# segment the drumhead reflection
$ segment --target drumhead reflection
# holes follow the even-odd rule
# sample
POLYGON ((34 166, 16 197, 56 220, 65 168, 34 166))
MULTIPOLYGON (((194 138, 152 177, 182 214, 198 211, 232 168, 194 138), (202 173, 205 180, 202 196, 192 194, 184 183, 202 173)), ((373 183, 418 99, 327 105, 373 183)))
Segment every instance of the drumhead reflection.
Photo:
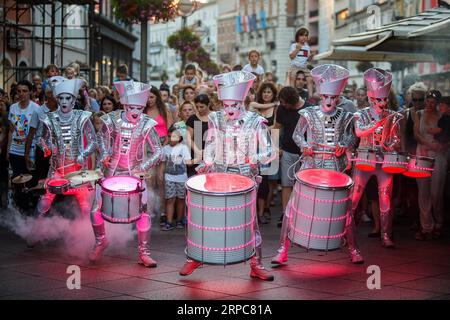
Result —
POLYGON ((247 191, 254 188, 255 184, 253 180, 247 177, 235 174, 225 173, 210 173, 206 174, 201 174, 193 177, 189 179, 186 183, 186 187, 189 189, 201 192, 216 194, 219 193, 239 193, 247 191))
POLYGON ((108 190, 117 191, 129 192, 134 191, 139 188, 138 187, 139 183, 140 185, 140 181, 138 178, 130 176, 115 176, 106 179, 102 182, 102 186, 108 190))
POLYGON ((306 170, 302 170, 297 173, 297 179, 302 182, 306 184, 312 185, 317 187, 336 188, 350 188, 353 184, 352 179, 348 176, 342 173, 333 170, 325 169, 310 169, 306 170))

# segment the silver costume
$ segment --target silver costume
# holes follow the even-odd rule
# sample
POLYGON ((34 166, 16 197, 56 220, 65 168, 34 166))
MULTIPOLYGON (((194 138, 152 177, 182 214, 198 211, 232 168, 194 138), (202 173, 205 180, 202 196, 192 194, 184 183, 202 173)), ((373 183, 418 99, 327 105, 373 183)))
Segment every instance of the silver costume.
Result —
POLYGON ((368 70, 364 74, 364 79, 366 84, 369 99, 370 107, 361 110, 355 114, 356 121, 355 126, 356 134, 360 139, 359 149, 374 151, 376 156, 376 167, 374 171, 363 171, 355 168, 354 173, 354 180, 355 184, 352 196, 352 213, 355 213, 367 183, 372 176, 376 176, 378 185, 380 215, 381 237, 383 247, 393 247, 394 244, 391 239, 392 233, 392 220, 393 216, 390 209, 391 205, 391 201, 393 178, 393 174, 382 171, 382 164, 385 152, 391 152, 396 150, 400 146, 399 127, 398 123, 401 118, 398 113, 391 110, 385 109, 387 105, 392 79, 392 74, 384 70, 373 68, 368 70))
POLYGON ((328 114, 322 111, 320 106, 312 106, 299 111, 300 116, 299 121, 293 135, 294 142, 299 146, 301 150, 308 147, 313 149, 313 155, 301 155, 302 163, 301 169, 314 168, 324 168, 339 171, 343 171, 347 165, 347 159, 344 153, 340 158, 335 155, 334 150, 337 145, 348 149, 353 148, 355 140, 353 130, 353 115, 341 108, 337 107, 332 113, 328 114))
MULTIPOLYGON (((162 150, 159 138, 154 128, 156 122, 142 112, 147 102, 150 90, 150 86, 146 84, 132 81, 114 82, 126 111, 119 110, 102 116, 103 126, 97 137, 100 151, 101 163, 103 163, 103 172, 105 177, 120 175, 130 175, 146 172, 159 163, 162 156, 162 150)), ((151 221, 147 208, 147 190, 144 190, 141 199, 141 213, 139 218, 136 222, 138 233, 138 245, 139 263, 149 267, 156 267, 156 263, 150 256, 149 243, 150 239, 151 221)), ((96 243, 90 255, 92 261, 98 260, 103 252, 109 244, 106 238, 104 222, 101 212, 101 190, 98 186, 96 193, 96 198, 91 213, 91 220, 95 236, 96 243)))
MULTIPOLYGON (((303 153, 301 157, 302 162, 301 170, 315 168, 324 168, 343 172, 349 164, 346 155, 354 147, 355 141, 353 115, 341 108, 337 107, 339 96, 347 82, 349 71, 337 65, 320 65, 311 71, 318 92, 321 96, 321 105, 309 107, 299 111, 300 117, 292 138, 303 153), (337 154, 337 147, 345 149, 341 154, 337 154)), ((294 193, 292 193, 286 208, 283 220, 280 239, 280 247, 276 256, 271 260, 274 265, 281 265, 288 260, 288 253, 291 242, 288 236, 290 229, 289 221, 293 210, 294 193)), ((356 243, 354 234, 355 228, 353 216, 348 213, 345 234, 352 263, 362 263, 363 259, 356 243)))
MULTIPOLYGON (((48 175, 48 179, 59 178, 63 178, 65 174, 76 168, 86 168, 87 162, 89 155, 95 151, 97 146, 95 135, 95 130, 90 120, 91 112, 78 110, 73 110, 75 100, 82 83, 79 79, 70 80, 59 77, 58 83, 54 83, 53 91, 59 104, 59 110, 48 113, 43 120, 44 125, 42 135, 39 142, 45 154, 51 150, 50 169, 48 175)), ((74 195, 77 199, 81 208, 82 214, 89 214, 92 202, 93 189, 88 183, 75 188, 71 188, 64 194, 69 194, 74 195)), ((50 209, 52 203, 56 195, 47 190, 46 194, 40 197, 37 207, 37 211, 39 215, 46 214, 50 209)))
MULTIPOLYGON (((259 172, 259 164, 269 164, 277 155, 276 151, 273 146, 272 140, 264 118, 253 112, 246 111, 242 104, 255 78, 251 73, 239 71, 217 75, 213 79, 218 89, 219 99, 224 102, 224 110, 209 113, 208 133, 205 145, 203 163, 198 167, 198 172, 224 172, 240 174, 256 180, 259 172)), ((264 280, 272 281, 274 277, 263 267, 261 247, 262 239, 258 224, 258 219, 254 219, 255 245, 255 253, 250 262, 251 272, 250 276, 264 280)), ((200 263, 189 259, 179 274, 187 275, 191 273, 200 263)))

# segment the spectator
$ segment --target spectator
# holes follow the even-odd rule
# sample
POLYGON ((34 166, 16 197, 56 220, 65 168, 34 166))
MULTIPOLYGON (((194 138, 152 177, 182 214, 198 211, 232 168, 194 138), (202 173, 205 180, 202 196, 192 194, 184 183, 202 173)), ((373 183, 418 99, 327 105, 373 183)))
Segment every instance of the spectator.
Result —
POLYGON ((233 71, 241 71, 243 69, 242 65, 238 64, 234 66, 232 70, 233 71))
POLYGON ((0 207, 4 207, 4 203, 7 203, 8 177, 8 170, 9 164, 7 160, 8 144, 8 140, 9 122, 8 117, 9 109, 9 105, 4 97, 5 93, 2 88, 0 91, 0 148, 0 207))
POLYGON ((109 113, 118 109, 117 102, 113 96, 111 95, 107 95, 109 96, 105 96, 101 101, 100 106, 101 104, 100 111, 105 113, 105 114, 109 113))
POLYGON ((97 101, 99 101, 101 102, 105 96, 108 96, 112 95, 112 91, 106 86, 99 86, 97 89, 97 101))
POLYGON ((227 73, 232 71, 232 69, 230 65, 226 64, 225 64, 222 66, 221 73, 227 73))
MULTIPOLYGON (((419 82, 413 84, 407 91, 407 96, 410 96, 410 102, 407 106, 408 110, 406 110, 404 118, 401 121, 400 127, 402 132, 401 139, 402 150, 408 154, 416 154, 417 146, 417 141, 415 138, 414 130, 416 115, 417 111, 425 109, 425 97, 427 90, 427 88, 424 83, 419 82)), ((418 201, 418 185, 416 179, 404 179, 403 198, 404 210, 409 214, 413 224, 412 227, 415 229, 420 229, 420 213, 418 201)))
POLYGON ((32 83, 34 87, 37 87, 37 85, 41 85, 42 87, 42 81, 41 77, 37 74, 34 74, 32 78, 32 83))
POLYGON ((167 109, 171 114, 174 121, 178 121, 178 112, 177 105, 175 104, 170 104, 170 89, 167 85, 165 86, 161 85, 160 90, 161 98, 162 100, 165 104, 167 109))
MULTIPOLYGON (((255 102, 250 103, 250 111, 255 111, 267 120, 266 124, 269 129, 273 129, 276 119, 276 115, 278 103, 277 98, 277 90, 274 84, 270 82, 265 82, 261 84, 257 93, 255 102)), ((273 197, 273 194, 277 187, 279 178, 278 171, 274 174, 268 175, 263 169, 262 176, 262 181, 258 190, 258 216, 260 224, 266 224, 271 219, 271 215, 269 207, 273 197)))
POLYGON ((277 80, 276 76, 271 72, 265 72, 263 82, 268 82, 274 84, 276 84, 277 80))
POLYGON ((44 119, 49 112, 55 112, 58 108, 58 104, 53 94, 51 86, 47 86, 45 92, 45 103, 32 115, 29 126, 30 127, 25 146, 25 159, 28 169, 37 168, 33 175, 33 179, 30 185, 35 186, 39 181, 39 180, 47 178, 50 165, 49 161, 50 157, 46 157, 40 145, 40 141, 42 137, 45 124, 43 122, 44 119), (35 152, 35 163, 33 163, 31 155, 32 148, 35 152))
MULTIPOLYGON (((205 145, 205 134, 208 129, 208 123, 210 110, 209 108, 210 100, 206 94, 201 94, 196 97, 194 101, 195 105, 195 114, 190 117, 189 118, 186 123, 188 130, 188 135, 190 139, 191 147, 191 151, 192 159, 198 160, 202 157, 202 153, 204 149, 205 145)), ((189 167, 188 170, 188 175, 191 176, 196 174, 195 167, 189 167)), ((199 163, 196 160, 195 163, 199 163)))
POLYGON ((118 66, 115 71, 116 71, 116 76, 113 81, 113 82, 122 81, 127 81, 131 80, 131 78, 128 74, 128 67, 126 64, 122 64, 118 66))
POLYGON ((194 87, 190 86, 186 86, 184 90, 183 91, 182 101, 193 102, 196 96, 196 92, 194 87))
POLYGON ((361 87, 357 89, 355 94, 356 102, 356 106, 358 110, 368 107, 369 107, 368 99, 367 96, 367 92, 365 88, 363 87, 361 87))
POLYGON ((421 229, 416 234, 416 240, 427 240, 440 237, 443 223, 444 198, 443 196, 445 181, 447 170, 447 144, 441 143, 434 138, 435 130, 438 126, 438 121, 441 116, 437 108, 439 100, 441 96, 440 92, 436 90, 432 90, 427 93, 425 103, 425 108, 416 112, 416 117, 414 123, 414 135, 417 141, 417 155, 434 158, 434 169, 430 178, 417 178, 421 229))
POLYGON ((179 100, 180 96, 180 92, 178 84, 174 84, 172 87, 172 94, 176 96, 179 100))
POLYGON ((183 143, 188 145, 190 148, 190 141, 187 132, 187 127, 186 123, 191 116, 195 114, 195 105, 190 102, 184 102, 180 107, 179 113, 179 117, 181 120, 175 123, 174 122, 174 127, 180 132, 181 136, 183 139, 183 143))
POLYGON ((255 102, 256 96, 256 91, 252 88, 251 87, 244 101, 244 104, 247 111, 251 110, 250 109, 250 104, 253 102, 255 102))
MULTIPOLYGON (((168 128, 172 126, 173 120, 170 112, 168 112, 166 106, 162 100, 159 90, 156 87, 152 86, 150 92, 146 108, 143 112, 158 123, 154 127, 160 139, 162 145, 165 145, 168 141, 168 128)), ((148 183, 152 185, 158 192, 159 202, 160 224, 164 224, 166 220, 165 209, 164 184, 164 169, 161 164, 155 167, 155 174, 148 183)), ((150 204, 153 201, 149 201, 150 204)))
POLYGON ((252 87, 255 91, 256 92, 258 91, 260 84, 260 76, 257 74, 253 72, 251 73, 256 77, 252 85, 252 87))
POLYGON ((438 127, 435 131, 435 139, 441 143, 448 144, 450 141, 450 96, 446 96, 441 98, 439 102, 439 109, 441 116, 438 122, 438 127))
POLYGON ((249 63, 245 65, 242 69, 242 71, 245 71, 254 73, 257 75, 262 77, 264 74, 264 68, 260 65, 258 63, 261 57, 259 51, 255 50, 250 50, 248 53, 248 57, 249 63))
POLYGON ((65 78, 69 79, 73 79, 76 78, 76 73, 75 68, 69 66, 65 68, 64 73, 65 78))
POLYGON ((295 43, 291 44, 289 55, 291 62, 290 67, 288 71, 289 79, 290 86, 295 86, 295 82, 298 70, 302 70, 306 78, 307 88, 309 96, 313 96, 313 80, 311 76, 310 71, 308 68, 308 63, 312 60, 311 49, 307 42, 309 35, 309 30, 304 27, 298 29, 295 35, 295 43))
POLYGON ((184 96, 185 96, 184 92, 188 87, 193 88, 194 94, 194 96, 197 89, 200 84, 200 80, 198 76, 196 75, 197 71, 196 67, 192 64, 189 64, 185 67, 184 74, 180 79, 178 85, 182 99, 184 102, 185 100, 184 96))
MULTIPOLYGON (((218 95, 217 92, 214 92, 209 95, 210 101, 210 110, 213 111, 218 111, 222 109, 223 107, 223 103, 222 101, 218 99, 218 95)), ((253 96, 254 98, 254 93, 253 96)))
MULTIPOLYGON (((288 173, 288 169, 295 163, 299 161, 300 155, 300 149, 294 141, 292 137, 300 116, 298 112, 302 109, 310 106, 309 104, 300 98, 296 89, 292 87, 284 87, 279 93, 278 98, 280 102, 276 115, 275 129, 283 129, 280 142, 281 158, 280 164, 281 170, 281 180, 282 192, 281 196, 282 204, 282 215, 277 225, 281 227, 284 211, 292 191, 295 180, 291 179, 292 173, 288 173)), ((297 170, 300 166, 296 166, 297 170)))
POLYGON ((54 64, 48 64, 44 70, 44 71, 46 78, 44 82, 42 84, 42 90, 45 91, 46 87, 48 84, 48 79, 52 78, 50 77, 58 76, 60 75, 60 71, 58 66, 54 64))
POLYGON ((354 113, 357 111, 356 107, 354 102, 348 99, 343 95, 342 94, 339 98, 339 101, 337 107, 343 108, 345 110, 353 114, 354 113))
MULTIPOLYGON (((32 86, 30 82, 26 80, 22 80, 17 85, 17 93, 19 102, 13 104, 10 109, 8 118, 10 122, 10 126, 8 140, 8 160, 13 170, 12 178, 13 178, 21 174, 28 174, 29 172, 25 158, 25 144, 27 136, 29 132, 31 118, 33 114, 39 109, 38 105, 30 100, 32 86)), ((21 192, 16 199, 16 203, 20 205, 23 209, 28 209, 29 200, 27 194, 21 192)), ((34 161, 34 152, 30 156, 34 161)))
POLYGON ((184 203, 185 193, 185 183, 188 178, 186 165, 190 165, 192 164, 190 152, 188 146, 182 143, 183 139, 180 132, 173 125, 169 130, 170 137, 169 144, 165 145, 163 149, 164 160, 163 163, 165 182, 165 189, 166 207, 167 221, 165 225, 162 229, 164 231, 168 231, 176 228, 173 222, 174 214, 175 212, 178 219, 176 227, 181 229, 184 227, 183 222, 185 202, 184 203))
POLYGON ((94 99, 94 100, 98 101, 97 92, 97 90, 92 88, 93 89, 89 89, 88 93, 90 98, 94 99))
POLYGON ((297 89, 299 95, 304 101, 308 101, 309 96, 308 91, 305 87, 307 82, 305 73, 301 70, 298 70, 296 74, 295 83, 294 88, 297 89))

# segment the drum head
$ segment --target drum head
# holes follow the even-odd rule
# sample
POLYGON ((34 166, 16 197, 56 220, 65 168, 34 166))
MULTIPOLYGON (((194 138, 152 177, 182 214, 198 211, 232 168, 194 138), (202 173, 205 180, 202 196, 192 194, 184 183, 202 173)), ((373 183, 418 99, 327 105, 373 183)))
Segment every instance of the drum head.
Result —
POLYGON ((358 170, 365 171, 373 171, 375 170, 375 166, 367 164, 356 164, 355 166, 358 170))
POLYGON ((238 194, 246 192, 254 188, 256 183, 251 179, 247 177, 241 175, 228 173, 208 173, 206 174, 201 174, 190 178, 186 183, 186 187, 191 190, 203 193, 214 194, 238 194))
POLYGON ((353 184, 352 179, 348 176, 342 173, 333 170, 327 169, 304 169, 306 170, 301 170, 295 175, 298 181, 307 185, 323 189, 346 189, 350 188, 353 184))
POLYGON ((132 176, 114 176, 108 178, 101 182, 101 186, 106 189, 110 191, 125 192, 133 192, 137 190, 140 183, 140 179, 137 178, 132 176))
POLYGON ((47 185, 53 187, 61 187, 69 184, 69 181, 66 179, 62 179, 63 178, 59 179, 52 179, 47 182, 47 185))
POLYGON ((411 178, 427 178, 432 176, 431 172, 417 171, 406 171, 402 173, 404 175, 411 178))

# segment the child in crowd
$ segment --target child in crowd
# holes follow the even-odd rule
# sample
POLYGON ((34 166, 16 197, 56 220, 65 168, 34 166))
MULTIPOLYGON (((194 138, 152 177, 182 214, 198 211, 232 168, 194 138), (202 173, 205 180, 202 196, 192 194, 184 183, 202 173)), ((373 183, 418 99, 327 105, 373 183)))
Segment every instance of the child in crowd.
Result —
POLYGON ((185 67, 184 74, 180 79, 178 84, 179 94, 179 99, 183 101, 183 92, 185 88, 189 87, 193 87, 195 92, 197 90, 200 85, 201 81, 197 75, 196 76, 197 70, 194 64, 189 64, 185 67))
POLYGON ((65 68, 64 72, 64 76, 68 79, 74 79, 76 77, 76 73, 74 68, 72 67, 69 67, 65 68))
POLYGON ((264 74, 264 68, 260 65, 258 63, 261 57, 260 53, 256 50, 250 50, 248 54, 249 64, 245 65, 242 70, 244 71, 256 73, 257 75, 262 77, 264 74))
POLYGON ((295 35, 295 43, 292 44, 290 49, 289 56, 291 60, 291 64, 288 70, 288 74, 290 86, 295 87, 295 82, 298 70, 302 70, 306 77, 308 93, 309 97, 312 97, 313 93, 313 80, 311 76, 310 71, 308 68, 308 64, 312 59, 311 49, 307 42, 309 35, 309 30, 303 27, 298 29, 295 35))
POLYGON ((445 96, 440 99, 439 104, 439 109, 441 116, 438 122, 438 128, 430 128, 429 130, 435 135, 435 139, 441 143, 449 145, 450 139, 450 96, 445 96))
POLYGON ((179 131, 173 125, 169 129, 170 140, 169 138, 169 144, 164 146, 163 151, 164 159, 163 163, 165 176, 165 187, 166 209, 167 221, 161 230, 166 231, 174 230, 175 226, 173 221, 175 211, 178 219, 176 225, 177 228, 184 228, 183 222, 185 203, 184 204, 185 192, 185 183, 188 178, 186 165, 192 165, 190 150, 186 145, 182 143, 183 139, 179 131))
POLYGON ((187 127, 186 123, 189 118, 194 114, 195 114, 195 105, 191 102, 184 101, 181 105, 179 109, 179 117, 181 120, 175 123, 174 122, 174 127, 178 130, 181 135, 184 144, 188 144, 189 140, 187 136, 187 127))

